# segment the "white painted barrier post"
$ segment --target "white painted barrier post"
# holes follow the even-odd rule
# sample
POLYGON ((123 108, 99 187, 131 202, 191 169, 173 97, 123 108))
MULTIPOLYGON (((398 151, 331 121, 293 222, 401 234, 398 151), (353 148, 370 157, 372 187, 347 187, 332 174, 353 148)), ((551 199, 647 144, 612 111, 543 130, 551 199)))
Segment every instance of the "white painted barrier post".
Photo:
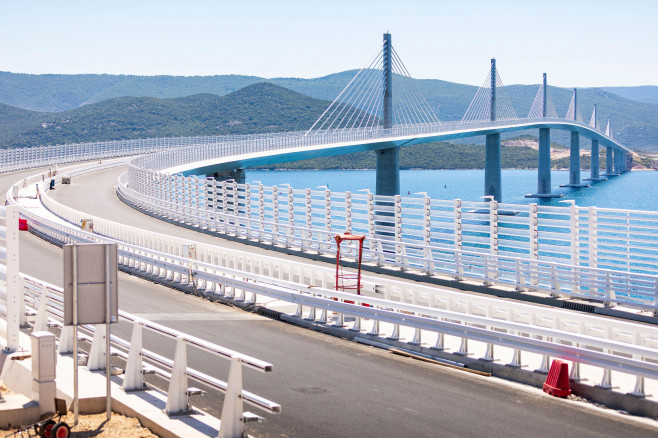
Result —
POLYGON ((187 391, 188 389, 187 368, 186 347, 185 338, 179 337, 177 341, 172 372, 169 386, 168 395, 165 412, 169 415, 189 410, 189 403, 187 391))
POLYGON ((6 206, 6 272, 7 294, 7 341, 6 350, 13 351, 20 349, 19 340, 20 324, 21 318, 20 314, 23 300, 23 290, 19 274, 19 232, 18 228, 19 216, 19 206, 6 206))
POLYGON ((123 389, 126 391, 135 391, 145 388, 142 367, 142 358, 141 354, 142 350, 142 324, 138 321, 134 323, 132 333, 129 353, 127 358, 123 384, 123 389))
POLYGON ((243 409, 242 392, 242 364, 240 358, 232 357, 227 386, 227 390, 225 394, 218 437, 221 438, 242 438, 244 435, 243 409))

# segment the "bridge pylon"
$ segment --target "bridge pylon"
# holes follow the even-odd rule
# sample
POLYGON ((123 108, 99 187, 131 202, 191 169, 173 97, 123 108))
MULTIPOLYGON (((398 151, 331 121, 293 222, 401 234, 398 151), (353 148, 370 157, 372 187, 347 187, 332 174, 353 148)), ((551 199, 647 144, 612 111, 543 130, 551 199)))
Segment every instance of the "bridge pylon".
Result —
MULTIPOLYGON (((608 179, 601 176, 599 171, 600 165, 599 154, 600 156, 599 144, 599 140, 592 138, 591 141, 590 177, 585 180, 592 181, 600 181, 608 179)), ((599 130, 599 126, 597 114, 597 105, 595 104, 590 122, 590 126, 595 129, 599 130)))

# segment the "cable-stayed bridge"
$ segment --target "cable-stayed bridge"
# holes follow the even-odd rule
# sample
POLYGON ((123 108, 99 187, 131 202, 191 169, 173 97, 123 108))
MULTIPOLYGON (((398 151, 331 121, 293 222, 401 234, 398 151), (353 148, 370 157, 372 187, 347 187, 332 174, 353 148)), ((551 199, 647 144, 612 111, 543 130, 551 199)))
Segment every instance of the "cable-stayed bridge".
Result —
POLYGON ((370 150, 377 152, 377 195, 395 196, 400 194, 398 153, 400 147, 438 141, 486 135, 484 196, 490 196, 497 201, 502 201, 500 149, 500 133, 534 129, 539 129, 538 176, 537 193, 528 197, 546 198, 560 196, 551 194, 550 129, 557 129, 570 132, 570 154, 569 187, 587 187, 581 176, 580 161, 580 136, 591 139, 591 174, 587 181, 598 181, 627 171, 632 151, 613 138, 609 118, 605 130, 601 130, 595 107, 589 123, 584 123, 578 104, 577 90, 575 89, 565 118, 559 118, 548 92, 547 77, 545 73, 527 118, 518 118, 493 58, 490 70, 483 84, 478 90, 462 119, 457 122, 442 123, 423 96, 391 43, 391 34, 385 34, 382 48, 357 74, 307 132, 266 136, 259 141, 268 145, 267 150, 251 151, 246 155, 229 159, 220 158, 184 163, 169 168, 168 172, 188 174, 205 174, 220 178, 224 175, 243 182, 239 168, 370 150), (602 145, 606 151, 606 170, 604 175, 599 175, 599 149, 602 145))
MULTIPOLYGON (((609 175, 626 170, 629 150, 610 136, 610 125, 601 133, 595 113, 588 125, 581 120, 576 91, 566 118, 557 118, 543 82, 527 119, 519 119, 507 99, 495 64, 460 122, 440 123, 419 93, 405 87, 406 70, 386 37, 380 54, 366 66, 309 131, 275 134, 102 142, 2 152, 4 170, 155 152, 133 159, 119 182, 119 196, 138 209, 177 225, 260 245, 333 255, 332 235, 346 230, 369 235, 367 253, 372 264, 427 275, 444 274, 463 280, 584 299, 610 307, 618 304, 655 312, 658 307, 658 254, 653 246, 658 234, 658 215, 653 213, 570 207, 513 206, 500 204, 500 133, 518 130, 540 129, 539 189, 542 193, 542 166, 551 165, 540 157, 550 143, 550 129, 571 131, 573 185, 581 184, 578 162, 581 135, 608 149, 609 175), (473 136, 487 135, 486 195, 494 199, 482 203, 401 198, 397 187, 397 150, 405 145, 473 136), (374 149, 378 155, 378 188, 376 194, 258 186, 239 183, 245 166, 374 149), (211 174, 217 178, 186 177, 181 174, 211 174)), ((544 372, 551 356, 573 361, 573 379, 579 380, 581 362, 602 372, 601 391, 609 391, 620 370, 631 373, 633 401, 645 396, 645 379, 657 380, 655 329, 630 325, 597 326, 594 315, 585 321, 564 309, 548 316, 541 310, 514 309, 507 303, 477 302, 436 292, 441 289, 373 280, 363 306, 350 305, 344 293, 334 291, 328 270, 198 242, 192 237, 177 238, 93 216, 94 232, 79 230, 80 219, 91 215, 59 203, 52 192, 42 198, 42 205, 59 218, 46 218, 30 206, 20 208, 32 228, 56 241, 118 241, 122 247, 121 262, 130 271, 157 281, 194 287, 196 292, 248 304, 260 304, 259 297, 287 299, 298 308, 291 317, 318 326, 345 327, 346 315, 353 317, 353 326, 346 330, 380 343, 384 340, 384 323, 394 342, 401 342, 401 330, 414 334, 410 344, 422 349, 422 340, 431 337, 432 353, 445 349, 444 334, 457 340, 456 354, 468 358, 476 340, 486 347, 481 362, 500 361, 500 349, 507 348, 510 370, 526 366, 520 351, 532 351, 540 360, 539 369, 544 372), (362 334, 361 319, 372 321, 371 332, 362 334)), ((43 194, 47 189, 42 172, 12 186, 7 199, 18 204, 36 185, 43 194)), ((93 165, 78 172, 97 171, 93 165)), ((98 167, 115 165, 104 161, 98 167)))

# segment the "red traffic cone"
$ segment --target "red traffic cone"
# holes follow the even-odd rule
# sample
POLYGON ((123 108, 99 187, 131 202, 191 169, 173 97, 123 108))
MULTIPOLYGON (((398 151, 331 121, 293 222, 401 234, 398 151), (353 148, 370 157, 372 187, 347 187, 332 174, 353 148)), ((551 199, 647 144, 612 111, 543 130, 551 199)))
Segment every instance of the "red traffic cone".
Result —
POLYGON ((543 391, 553 396, 560 397, 567 397, 571 392, 569 384, 569 377, 568 364, 559 360, 553 360, 545 383, 543 385, 543 391))

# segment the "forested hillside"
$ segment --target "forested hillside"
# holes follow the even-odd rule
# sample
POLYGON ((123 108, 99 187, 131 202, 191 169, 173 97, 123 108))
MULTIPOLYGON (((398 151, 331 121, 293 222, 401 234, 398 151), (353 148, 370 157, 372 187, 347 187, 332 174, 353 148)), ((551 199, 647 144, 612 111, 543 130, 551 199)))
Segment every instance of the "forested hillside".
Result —
MULTIPOLYGON (((170 99, 200 94, 227 95, 249 85, 265 81, 317 99, 332 101, 356 73, 352 70, 312 79, 284 78, 267 79, 251 76, 236 75, 196 77, 105 75, 29 75, 0 72, 0 102, 29 110, 54 112, 81 108, 85 105, 125 96, 170 99)), ((614 136, 627 145, 638 150, 658 152, 658 105, 652 103, 657 93, 654 87, 609 87, 605 89, 597 88, 579 89, 579 108, 585 121, 589 122, 594 104, 598 105, 599 122, 605 127, 607 117, 611 117, 614 136), (609 91, 617 91, 627 97, 622 97, 609 91)), ((461 119, 478 87, 437 80, 418 79, 415 83, 441 121, 453 121, 461 119)), ((519 117, 526 117, 538 90, 538 85, 511 85, 500 91, 509 95, 519 117)), ((573 93, 572 89, 549 87, 549 93, 555 104, 559 116, 564 117, 573 93)), ((0 113, 0 140, 7 137, 5 122, 0 113)), ((174 131, 194 132, 194 124, 186 131, 180 122, 174 131)), ((151 132, 158 130, 148 127, 135 127, 136 131, 151 132)), ((567 138, 556 131, 554 139, 564 142, 567 138)), ((314 120, 300 129, 309 128, 314 120)))

